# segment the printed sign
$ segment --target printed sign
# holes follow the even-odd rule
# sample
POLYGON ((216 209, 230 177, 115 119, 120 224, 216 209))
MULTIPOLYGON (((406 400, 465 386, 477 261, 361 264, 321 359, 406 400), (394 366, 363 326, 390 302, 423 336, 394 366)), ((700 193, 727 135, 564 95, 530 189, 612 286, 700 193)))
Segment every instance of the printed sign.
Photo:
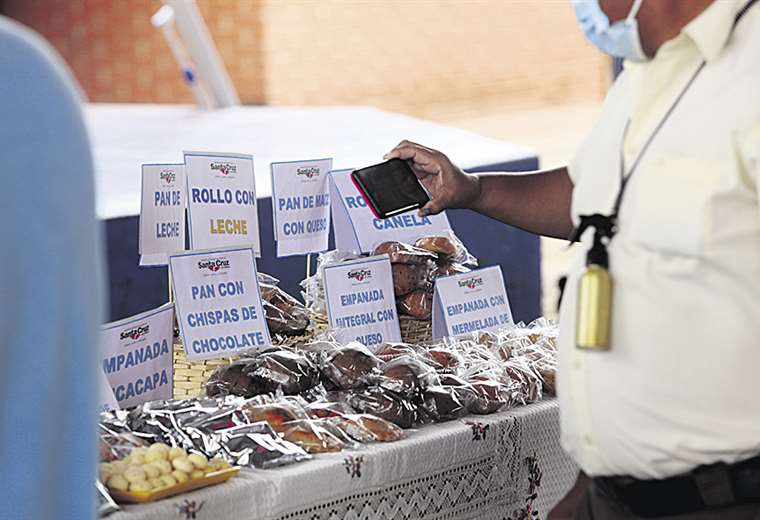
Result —
POLYGON ((384 342, 401 342, 401 337, 399 323, 396 309, 390 260, 387 255, 382 255, 323 267, 323 278, 330 326, 337 331, 340 341, 358 341, 372 350, 377 350, 384 342))
POLYGON ((99 406, 97 411, 100 413, 119 410, 120 408, 111 387, 105 374, 102 370, 98 370, 99 400, 99 406))
POLYGON ((436 279, 433 306, 433 339, 439 339, 446 336, 454 337, 483 330, 492 330, 512 324, 513 320, 500 265, 436 279))
POLYGON ((253 163, 253 159, 251 155, 192 152, 185 152, 184 157, 187 182, 187 199, 190 246, 194 250, 219 248, 233 246, 243 246, 252 247, 256 255, 260 255, 258 214, 253 163))
POLYGON ((336 249, 340 251, 360 253, 371 252, 374 246, 384 241, 391 240, 406 242, 413 242, 422 236, 443 234, 452 228, 444 211, 436 216, 419 217, 416 212, 410 212, 384 219, 376 218, 355 186, 350 177, 351 169, 332 171, 330 175, 330 193, 333 225, 335 230, 336 249))
POLYGON ((142 169, 142 188, 139 237, 140 266, 167 265, 168 254, 185 250, 185 197, 186 193, 184 164, 143 164, 142 169))
POLYGON ((120 407, 125 408, 135 406, 148 401, 172 398, 173 389, 173 354, 172 350, 173 336, 174 306, 168 303, 159 308, 122 320, 106 324, 102 327, 101 336, 103 354, 102 367, 120 407))
POLYGON ((271 163, 272 189, 272 206, 275 240, 277 244, 277 257, 283 257, 324 251, 328 249, 328 243, 330 224, 330 203, 328 175, 332 167, 332 159, 271 163))
POLYGON ((258 284, 253 250, 249 248, 193 252, 169 256, 171 280, 173 284, 179 326, 188 359, 195 360, 232 356, 248 350, 260 348, 271 344, 258 284))

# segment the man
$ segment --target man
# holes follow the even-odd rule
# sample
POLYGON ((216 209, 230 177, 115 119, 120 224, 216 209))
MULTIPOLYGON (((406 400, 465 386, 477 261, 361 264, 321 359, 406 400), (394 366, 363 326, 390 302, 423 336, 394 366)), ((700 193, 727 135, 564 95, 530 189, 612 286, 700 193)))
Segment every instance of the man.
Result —
POLYGON ((95 518, 96 408, 98 401, 96 362, 102 303, 100 249, 94 209, 93 167, 78 96, 73 80, 60 59, 40 37, 0 15, 0 176, 2 183, 0 210, 0 421, 0 495, 0 517, 4 520, 77 520, 95 518))
POLYGON ((466 207, 529 231, 553 237, 568 237, 584 216, 604 215, 608 225, 590 226, 582 235, 578 260, 569 277, 560 315, 560 366, 559 393, 563 445, 592 481, 586 493, 582 475, 575 489, 553 513, 555 519, 572 510, 578 518, 760 518, 760 344, 760 52, 760 3, 746 0, 574 0, 577 16, 590 40, 607 53, 627 59, 625 69, 609 93, 598 122, 568 167, 525 175, 495 174, 467 175, 439 152, 404 141, 386 156, 409 159, 433 198, 421 211, 434 214, 446 208, 466 207), (604 352, 576 348, 577 285, 594 234, 608 250, 612 290, 610 348, 604 352))

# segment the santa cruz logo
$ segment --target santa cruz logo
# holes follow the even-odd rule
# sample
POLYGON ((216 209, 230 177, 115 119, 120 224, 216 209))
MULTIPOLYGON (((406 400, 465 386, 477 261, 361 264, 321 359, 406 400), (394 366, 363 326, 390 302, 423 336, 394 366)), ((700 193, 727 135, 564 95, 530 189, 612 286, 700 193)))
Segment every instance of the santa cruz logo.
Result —
POLYGON ((483 281, 482 277, 477 276, 473 276, 458 282, 458 286, 461 288, 474 289, 483 285, 483 281))
POLYGON ((148 324, 143 324, 136 326, 125 330, 120 333, 120 340, 128 340, 135 341, 149 333, 149 328, 150 328, 148 324))
POLYGON ((160 179, 162 179, 166 185, 172 185, 176 179, 176 175, 175 171, 171 170, 162 170, 160 173, 160 179))
POLYGON ((348 272, 346 277, 350 280, 354 280, 358 282, 362 282, 363 281, 371 278, 372 274, 371 270, 367 269, 356 269, 348 272))
POLYGON ((212 171, 217 171, 223 175, 227 176, 232 173, 236 173, 236 165, 228 162, 212 162, 210 166, 212 171))
POLYGON ((221 270, 227 270, 230 266, 230 262, 225 258, 216 258, 214 259, 204 259, 198 262, 198 268, 201 270, 207 270, 213 272, 217 272, 221 270))
POLYGON ((307 179, 311 179, 320 176, 320 169, 317 167, 301 167, 296 169, 297 175, 301 176, 305 176, 307 179))

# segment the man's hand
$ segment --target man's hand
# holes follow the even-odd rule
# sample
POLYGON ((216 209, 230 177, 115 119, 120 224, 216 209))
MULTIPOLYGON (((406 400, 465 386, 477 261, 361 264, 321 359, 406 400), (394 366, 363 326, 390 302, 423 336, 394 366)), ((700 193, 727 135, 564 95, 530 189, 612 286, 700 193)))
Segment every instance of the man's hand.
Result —
POLYGON ((446 209, 453 208, 471 208, 480 196, 480 183, 477 176, 465 173, 462 169, 455 165, 441 152, 405 140, 383 157, 387 160, 394 158, 409 160, 416 175, 431 195, 431 199, 420 211, 420 215, 437 214, 446 209))

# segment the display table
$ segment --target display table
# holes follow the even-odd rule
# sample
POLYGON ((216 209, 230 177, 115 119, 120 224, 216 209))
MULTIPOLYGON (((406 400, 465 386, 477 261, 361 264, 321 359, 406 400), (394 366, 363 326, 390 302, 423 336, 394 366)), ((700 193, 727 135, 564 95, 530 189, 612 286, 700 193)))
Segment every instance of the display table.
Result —
POLYGON ((399 442, 373 445, 361 450, 319 455, 314 460, 271 470, 245 470, 231 482, 146 505, 125 506, 123 511, 110 516, 110 520, 156 520, 170 518, 224 520, 258 519, 299 520, 476 518, 531 519, 528 509, 537 510, 542 518, 573 484, 577 468, 559 446, 558 404, 554 399, 492 415, 468 417, 462 420, 423 427, 399 442))
MULTIPOLYGON (((182 150, 250 153, 254 157, 262 252, 259 269, 281 279, 283 288, 291 294, 299 295, 298 284, 305 274, 305 257, 276 258, 272 227, 271 194, 269 166, 271 162, 332 157, 336 168, 358 167, 380 162, 383 154, 403 139, 414 140, 444 151, 458 164, 471 171, 534 170, 539 166, 536 154, 530 149, 480 136, 450 127, 365 107, 284 108, 280 107, 240 107, 204 112, 182 105, 90 104, 85 109, 95 160, 98 216, 105 221, 110 287, 110 320, 119 319, 160 305, 167 300, 167 276, 164 268, 147 269, 138 267, 138 219, 140 203, 140 164, 151 162, 182 162, 182 150)), ((537 237, 470 212, 458 210, 449 212, 452 227, 464 240, 474 255, 487 265, 500 264, 505 275, 513 312, 517 320, 530 321, 540 314, 539 242, 537 237)))

